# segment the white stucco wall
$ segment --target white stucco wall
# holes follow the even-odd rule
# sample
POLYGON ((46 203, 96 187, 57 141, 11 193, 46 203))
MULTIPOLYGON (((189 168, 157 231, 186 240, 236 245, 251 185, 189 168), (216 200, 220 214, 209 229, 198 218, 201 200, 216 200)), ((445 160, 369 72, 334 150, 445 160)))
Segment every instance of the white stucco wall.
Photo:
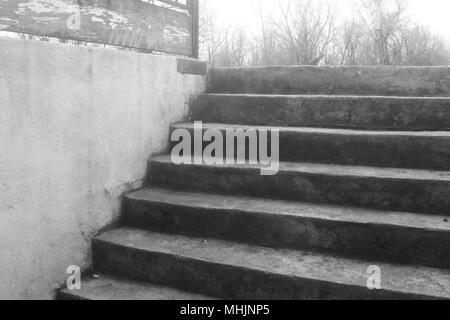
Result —
POLYGON ((119 214, 119 196, 125 191, 140 187, 146 172, 147 160, 154 154, 163 152, 168 143, 169 124, 183 119, 187 115, 189 98, 204 89, 204 77, 177 73, 177 61, 175 57, 152 55, 114 49, 95 49, 42 42, 0 38, 0 299, 50 299, 66 277, 65 270, 70 265, 88 266, 90 261, 90 241, 93 235, 116 220, 119 214))

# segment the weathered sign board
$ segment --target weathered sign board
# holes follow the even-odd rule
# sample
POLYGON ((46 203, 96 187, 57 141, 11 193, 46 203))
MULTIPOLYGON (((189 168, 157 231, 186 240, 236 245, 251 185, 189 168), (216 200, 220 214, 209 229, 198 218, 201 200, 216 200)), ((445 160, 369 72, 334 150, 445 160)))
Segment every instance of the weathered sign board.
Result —
POLYGON ((0 0, 0 31, 8 31, 60 38, 128 47, 139 49, 145 51, 159 51, 179 54, 193 56, 193 17, 189 10, 177 10, 153 4, 143 0, 0 0))

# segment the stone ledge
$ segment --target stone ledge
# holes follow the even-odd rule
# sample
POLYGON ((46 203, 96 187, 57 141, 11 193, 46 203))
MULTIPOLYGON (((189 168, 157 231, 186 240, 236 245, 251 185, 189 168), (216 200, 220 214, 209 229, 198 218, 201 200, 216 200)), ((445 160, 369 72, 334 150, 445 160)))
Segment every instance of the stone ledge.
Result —
POLYGON ((177 71, 180 73, 187 74, 200 75, 204 76, 207 72, 207 64, 206 62, 195 59, 183 58, 178 58, 177 61, 177 71))

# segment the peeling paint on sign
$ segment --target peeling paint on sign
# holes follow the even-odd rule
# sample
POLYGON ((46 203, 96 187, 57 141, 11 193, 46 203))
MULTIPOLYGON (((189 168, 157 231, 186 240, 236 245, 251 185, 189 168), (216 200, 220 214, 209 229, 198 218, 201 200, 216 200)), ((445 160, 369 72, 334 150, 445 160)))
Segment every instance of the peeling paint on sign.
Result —
POLYGON ((165 8, 139 0, 4 0, 0 0, 0 30, 56 37, 67 39, 77 40, 131 47, 150 51, 154 50, 188 55, 192 55, 192 18, 189 14, 165 8))

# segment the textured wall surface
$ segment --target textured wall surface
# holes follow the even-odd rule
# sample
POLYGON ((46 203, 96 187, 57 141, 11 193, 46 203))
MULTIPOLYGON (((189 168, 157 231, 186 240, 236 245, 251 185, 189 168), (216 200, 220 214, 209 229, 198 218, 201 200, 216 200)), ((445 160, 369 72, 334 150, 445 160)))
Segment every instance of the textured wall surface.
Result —
POLYGON ((66 269, 70 264, 86 268, 90 262, 90 241, 93 235, 116 220, 119 214, 120 195, 127 190, 140 187, 146 172, 147 161, 151 155, 164 151, 168 142, 169 124, 184 119, 189 111, 188 103, 191 97, 204 90, 204 77, 177 73, 177 58, 111 49, 92 49, 50 43, 0 38, 0 299, 52 298, 55 290, 66 280, 66 269))

